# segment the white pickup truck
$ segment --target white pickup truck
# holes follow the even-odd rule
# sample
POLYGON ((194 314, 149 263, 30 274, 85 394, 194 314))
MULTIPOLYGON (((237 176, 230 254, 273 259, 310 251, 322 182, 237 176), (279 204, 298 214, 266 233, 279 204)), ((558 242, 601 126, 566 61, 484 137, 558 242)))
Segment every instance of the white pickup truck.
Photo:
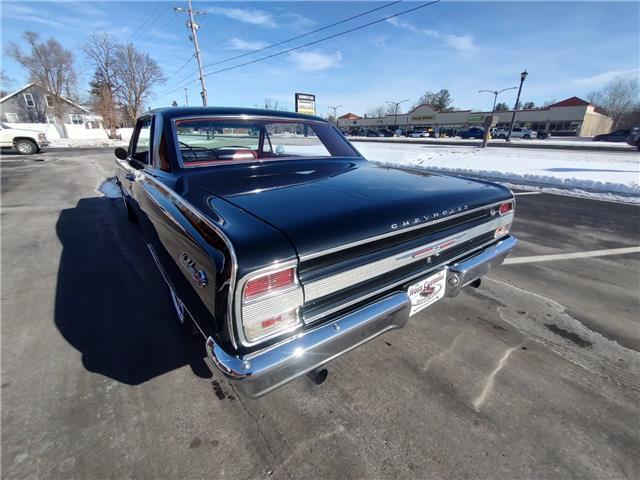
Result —
POLYGON ((21 129, 10 127, 4 123, 0 123, 0 148, 10 148, 15 150, 20 154, 26 155, 30 154, 34 154, 40 151, 42 147, 47 147, 50 143, 47 139, 45 134, 36 130, 21 129))

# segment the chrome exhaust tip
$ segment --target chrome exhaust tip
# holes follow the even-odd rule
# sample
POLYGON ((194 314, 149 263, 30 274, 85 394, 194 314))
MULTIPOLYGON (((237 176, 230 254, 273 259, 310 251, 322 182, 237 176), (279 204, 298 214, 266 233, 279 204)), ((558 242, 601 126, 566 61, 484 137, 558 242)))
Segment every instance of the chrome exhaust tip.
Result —
POLYGON ((482 280, 483 279, 479 278, 468 284, 469 287, 474 288, 479 288, 481 284, 482 280))
POLYGON ((306 375, 315 385, 319 385, 323 383, 326 379, 328 375, 328 369, 320 367, 310 371, 306 375))

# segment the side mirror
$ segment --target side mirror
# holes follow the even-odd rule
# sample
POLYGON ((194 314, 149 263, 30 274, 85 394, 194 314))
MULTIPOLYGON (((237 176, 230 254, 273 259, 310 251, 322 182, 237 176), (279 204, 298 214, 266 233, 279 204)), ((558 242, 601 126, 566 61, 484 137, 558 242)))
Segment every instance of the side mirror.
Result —
POLYGON ((121 147, 117 147, 114 152, 116 157, 117 158, 121 160, 126 160, 128 157, 128 151, 121 147))

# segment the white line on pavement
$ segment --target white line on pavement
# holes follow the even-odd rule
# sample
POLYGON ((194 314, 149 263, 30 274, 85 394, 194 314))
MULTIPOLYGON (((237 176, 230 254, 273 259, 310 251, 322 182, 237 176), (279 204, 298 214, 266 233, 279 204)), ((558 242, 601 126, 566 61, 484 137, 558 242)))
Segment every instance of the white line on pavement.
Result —
POLYGON ((523 257, 507 258, 504 263, 505 265, 529 263, 571 259, 582 258, 597 257, 635 253, 640 253, 640 246, 635 246, 633 247, 628 247, 613 249, 598 250, 572 253, 543 255, 523 257))
POLYGON ((516 192, 513 194, 517 196, 524 195, 535 195, 543 193, 541 192, 535 191, 531 191, 529 192, 516 192))

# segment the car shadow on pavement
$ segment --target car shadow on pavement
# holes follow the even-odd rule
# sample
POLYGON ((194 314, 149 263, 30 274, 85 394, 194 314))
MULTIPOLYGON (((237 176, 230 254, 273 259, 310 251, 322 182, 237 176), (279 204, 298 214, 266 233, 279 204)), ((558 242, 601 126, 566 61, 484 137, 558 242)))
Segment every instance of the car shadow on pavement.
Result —
POLYGON ((183 331, 176 318, 167 287, 151 258, 139 228, 126 220, 121 201, 104 197, 80 199, 76 207, 62 211, 56 225, 57 236, 63 246, 58 273, 55 307, 55 324, 65 339, 82 354, 83 365, 89 370, 130 385, 136 385, 185 365, 190 365, 194 373, 204 379, 212 376, 203 359, 205 355, 204 342, 201 337, 191 337, 183 331))

